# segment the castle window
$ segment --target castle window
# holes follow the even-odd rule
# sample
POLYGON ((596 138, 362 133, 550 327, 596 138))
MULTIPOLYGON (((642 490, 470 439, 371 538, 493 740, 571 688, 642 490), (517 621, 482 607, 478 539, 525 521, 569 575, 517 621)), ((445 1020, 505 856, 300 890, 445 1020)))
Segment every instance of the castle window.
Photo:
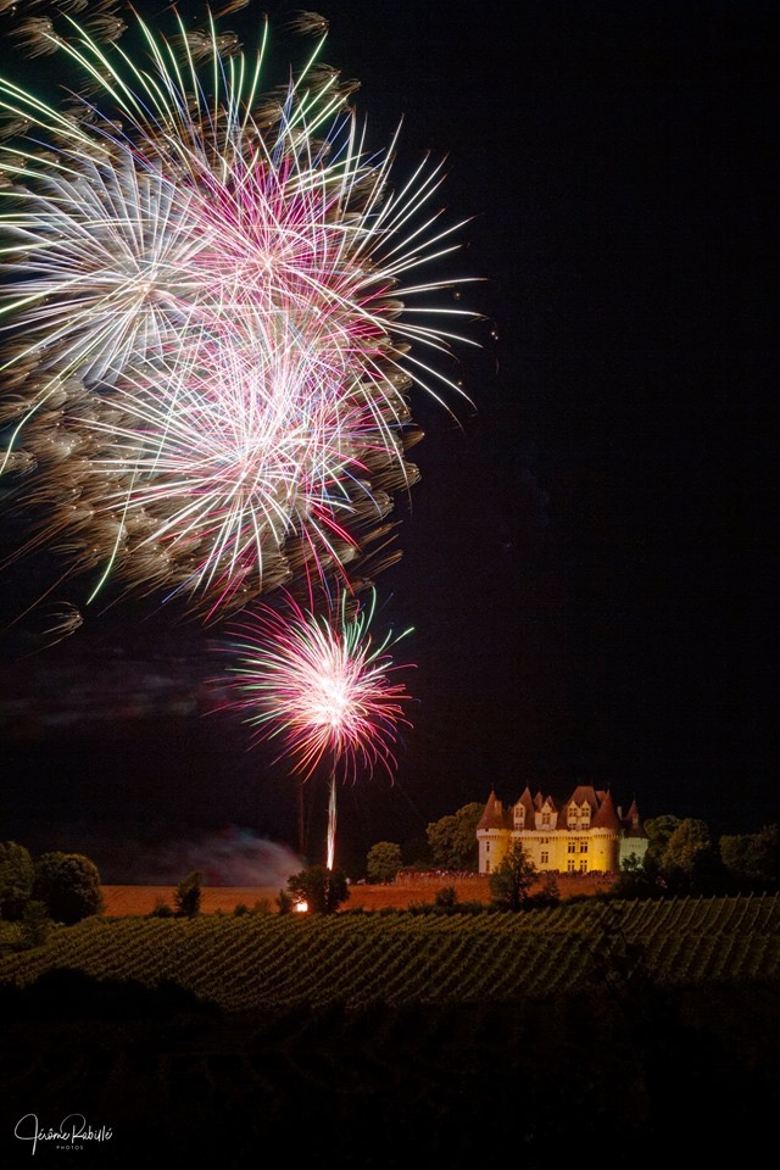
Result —
POLYGON ((588 843, 585 841, 580 841, 580 853, 588 853, 588 843))
POLYGON ((568 853, 576 853, 576 841, 569 841, 567 847, 568 853))
POLYGON ((581 860, 580 863, 580 872, 587 872, 587 860, 581 860))
POLYGON ((485 872, 489 874, 490 872, 490 863, 489 859, 487 860, 486 861, 486 867, 485 872))
POLYGON ((549 863, 549 852, 543 850, 541 853, 541 864, 545 864, 549 863))
POLYGON ((542 827, 550 827, 550 814, 545 812, 542 816, 542 827))
POLYGON ((576 866, 576 862, 572 859, 567 860, 567 872, 575 872, 576 866))
POLYGON ((489 852, 490 847, 490 843, 488 840, 486 843, 485 849, 486 847, 486 852, 489 852))

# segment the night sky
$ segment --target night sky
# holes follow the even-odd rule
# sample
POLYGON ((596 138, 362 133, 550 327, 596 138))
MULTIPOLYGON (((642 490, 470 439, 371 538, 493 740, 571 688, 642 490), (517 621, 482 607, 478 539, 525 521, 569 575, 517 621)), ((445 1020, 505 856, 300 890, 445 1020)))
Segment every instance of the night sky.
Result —
MULTIPOLYGON (((426 150, 449 159, 443 197, 452 220, 475 217, 459 234, 466 247, 437 274, 483 276, 459 302, 486 315, 471 333, 484 345, 452 367, 477 407, 451 401, 459 423, 418 394, 414 413, 427 435, 415 452, 423 480, 397 507, 404 560, 380 578, 381 624, 414 625, 414 729, 404 740, 396 786, 378 778, 343 795, 340 848, 349 865, 376 839, 406 840, 423 834, 426 822, 490 791, 514 800, 526 783, 562 797, 580 779, 612 787, 619 801, 636 795, 643 814, 699 815, 721 831, 753 829, 776 815, 772 636, 778 583, 774 459, 770 412, 776 394, 768 242, 776 212, 768 173, 775 153, 776 64, 769 3, 611 2, 351 3, 322 2, 332 28, 324 59, 363 81, 356 103, 378 148, 405 117, 396 175, 408 173, 426 150)), ((113 879, 149 876, 145 850, 237 827, 294 843, 295 798, 284 768, 261 749, 248 753, 245 728, 209 710, 208 678, 219 668, 210 647, 216 635, 149 600, 91 612, 82 630, 51 649, 41 649, 42 615, 30 614, 1 635, 2 783, 0 837, 91 852, 113 879)), ((0 574, 3 615, 10 621, 56 577, 55 562, 31 557, 0 574)), ((18 546, 24 527, 6 523, 6 547, 18 546)), ((79 586, 72 583, 51 596, 79 602, 79 586)), ((321 833, 315 808, 311 841, 317 855, 321 833)))

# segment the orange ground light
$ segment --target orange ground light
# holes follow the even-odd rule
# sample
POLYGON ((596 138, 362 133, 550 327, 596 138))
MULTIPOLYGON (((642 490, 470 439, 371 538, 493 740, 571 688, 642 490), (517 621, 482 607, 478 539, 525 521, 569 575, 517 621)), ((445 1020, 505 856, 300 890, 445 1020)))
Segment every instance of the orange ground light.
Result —
MULTIPOLYGON (((447 885, 455 885, 459 901, 490 901, 488 877, 450 878, 442 876, 396 885, 352 885, 346 908, 361 907, 371 909, 387 907, 404 908, 413 902, 433 902, 437 889, 447 885)), ((149 913, 160 898, 173 907, 174 886, 114 886, 103 886, 106 916, 140 915, 149 913)), ((220 910, 230 912, 241 902, 251 908, 260 899, 269 899, 273 904, 279 890, 274 887, 205 887, 200 909, 207 914, 220 910)), ((561 875, 558 880, 560 895, 564 898, 577 894, 591 894, 606 891, 614 880, 614 875, 561 875)))

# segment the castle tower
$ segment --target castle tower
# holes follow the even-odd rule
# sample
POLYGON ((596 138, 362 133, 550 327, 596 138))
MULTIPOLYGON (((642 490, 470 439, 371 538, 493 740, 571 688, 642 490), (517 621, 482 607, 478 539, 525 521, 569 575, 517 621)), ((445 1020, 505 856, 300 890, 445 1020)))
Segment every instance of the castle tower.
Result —
POLYGON ((619 842, 618 859, 618 866, 622 869, 623 861, 630 857, 635 857, 637 861, 642 862, 647 851, 648 841, 640 818, 636 799, 633 799, 626 816, 622 818, 622 831, 619 842))
POLYGON ((479 872, 488 874, 495 872, 509 849, 512 820, 510 810, 504 810, 502 803, 496 796, 492 789, 477 828, 477 837, 479 845, 479 872))
POLYGON ((588 868, 604 871, 618 871, 618 847, 621 825, 610 791, 607 790, 593 819, 591 826, 589 844, 592 850, 588 868))

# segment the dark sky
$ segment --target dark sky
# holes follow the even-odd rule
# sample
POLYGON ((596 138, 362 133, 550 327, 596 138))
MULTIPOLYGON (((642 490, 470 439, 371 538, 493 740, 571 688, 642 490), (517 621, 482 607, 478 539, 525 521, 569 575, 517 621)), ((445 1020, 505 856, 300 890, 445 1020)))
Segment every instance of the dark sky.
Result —
MULTIPOLYGON (((777 815, 772 641, 778 580, 774 443, 769 422, 776 389, 768 247, 776 207, 769 172, 776 148, 776 63, 768 3, 550 1, 326 4, 332 30, 325 58, 363 81, 357 102, 379 147, 405 115, 399 175, 428 150, 449 158, 444 198, 453 218, 476 217, 461 233, 467 247, 448 270, 488 278, 462 298, 488 317, 474 331, 484 350, 463 355, 461 376, 478 409, 456 406, 461 425, 418 397, 414 414, 428 435, 415 454, 424 474, 408 509, 401 500, 403 562, 380 579, 384 619, 395 626, 415 624, 414 727, 403 748, 396 787, 378 779, 343 795, 342 843, 348 859, 377 839, 419 836, 427 821, 496 789, 513 800, 526 783, 560 794, 581 778, 612 786, 620 800, 636 794, 643 812, 702 816, 719 829, 750 829, 777 815)), ((112 841, 147 843, 202 835, 232 824, 292 842, 295 806, 286 773, 260 750, 247 754, 244 730, 222 717, 206 716, 206 678, 215 670, 204 631, 138 604, 91 616, 85 629, 48 652, 38 652, 25 621, 5 636, 2 716, 6 719, 0 833, 43 847, 91 848, 111 876, 112 841)), ((21 564, 5 574, 2 605, 10 617, 33 598, 47 567, 21 564)))

